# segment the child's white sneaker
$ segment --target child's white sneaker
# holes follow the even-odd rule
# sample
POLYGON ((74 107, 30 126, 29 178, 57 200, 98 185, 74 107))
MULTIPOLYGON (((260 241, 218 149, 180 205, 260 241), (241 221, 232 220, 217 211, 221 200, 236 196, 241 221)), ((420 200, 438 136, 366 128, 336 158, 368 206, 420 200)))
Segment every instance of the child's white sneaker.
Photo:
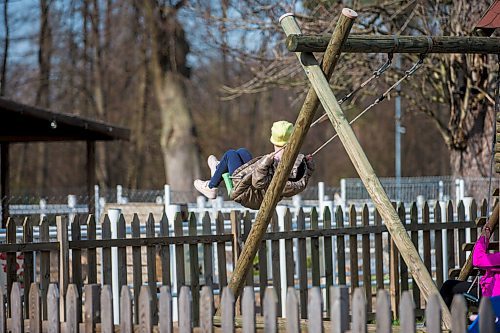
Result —
POLYGON ((203 181, 197 178, 194 182, 194 187, 201 193, 209 199, 215 199, 217 196, 217 192, 218 188, 209 188, 208 183, 209 185, 209 181, 203 181))
POLYGON ((208 158, 207 162, 211 172, 211 176, 213 176, 219 163, 219 161, 214 155, 210 155, 208 158))

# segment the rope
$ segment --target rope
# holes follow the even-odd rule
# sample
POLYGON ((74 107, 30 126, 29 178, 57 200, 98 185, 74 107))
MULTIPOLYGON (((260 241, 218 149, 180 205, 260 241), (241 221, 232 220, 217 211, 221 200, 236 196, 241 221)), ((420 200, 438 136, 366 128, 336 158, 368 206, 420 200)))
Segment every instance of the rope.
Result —
POLYGON ((499 103, 500 95, 499 97, 500 83, 500 54, 498 54, 498 61, 497 78, 495 90, 495 99, 493 121, 494 125, 493 126, 493 132, 492 137, 493 135, 492 146, 492 155, 490 161, 489 179, 488 188, 489 202, 487 206, 487 212, 486 216, 489 216, 491 203, 491 189, 493 169, 494 158, 495 152, 496 130, 496 118, 498 114, 499 110, 499 106, 500 102, 499 103))
MULTIPOLYGON (((392 62, 393 55, 394 54, 390 53, 388 55, 388 59, 380 68, 373 72, 372 76, 366 80, 362 83, 360 85, 338 101, 338 104, 341 105, 347 100, 351 98, 352 96, 358 92, 374 79, 379 77, 391 66, 392 62)), ((325 112, 324 114, 315 121, 310 125, 310 128, 315 126, 322 121, 328 116, 325 112)))
MULTIPOLYGON (((349 122, 350 125, 357 120, 369 110, 386 98, 389 93, 397 86, 403 81, 409 77, 413 74, 422 66, 424 58, 425 58, 425 54, 421 54, 417 62, 413 64, 413 65, 410 69, 406 71, 404 76, 397 81, 390 87, 379 97, 371 104, 365 108, 362 112, 349 122)), ((339 135, 337 133, 318 148, 311 154, 313 156, 319 152, 322 149, 329 143, 335 139, 339 135)))

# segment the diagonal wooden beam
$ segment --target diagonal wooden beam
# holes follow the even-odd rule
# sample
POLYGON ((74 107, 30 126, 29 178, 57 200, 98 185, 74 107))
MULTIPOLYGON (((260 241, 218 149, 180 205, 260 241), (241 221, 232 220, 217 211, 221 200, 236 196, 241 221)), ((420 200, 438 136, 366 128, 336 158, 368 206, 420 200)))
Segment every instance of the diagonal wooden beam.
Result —
MULTIPOLYGON (((264 198, 242 252, 238 260, 230 281, 228 286, 237 298, 240 294, 247 274, 262 240, 285 185, 294 163, 314 117, 315 112, 319 104, 318 98, 314 89, 311 88, 308 93, 295 123, 295 127, 290 139, 284 151, 283 156, 264 198)), ((356 12, 349 9, 344 9, 338 21, 323 60, 323 68, 322 75, 329 78, 334 69, 339 57, 341 47, 348 35, 353 24, 354 20, 357 16, 356 12)))
MULTIPOLYGON (((378 211, 384 220, 385 224, 410 271, 414 280, 418 284, 425 301, 435 294, 440 295, 436 286, 405 229, 380 182, 342 111, 317 61, 312 53, 297 53, 300 62, 312 86, 316 91, 321 102, 330 120, 374 203, 378 211)), ((281 21, 282 27, 286 34, 300 34, 300 29, 293 16, 286 16, 281 21)), ((440 296, 443 324, 446 329, 451 329, 451 314, 440 296)))

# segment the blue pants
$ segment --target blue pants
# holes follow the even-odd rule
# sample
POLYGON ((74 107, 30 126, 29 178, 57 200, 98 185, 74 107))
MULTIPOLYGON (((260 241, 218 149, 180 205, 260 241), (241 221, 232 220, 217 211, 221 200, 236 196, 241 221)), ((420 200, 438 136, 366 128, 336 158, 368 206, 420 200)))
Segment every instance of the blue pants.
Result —
POLYGON ((235 170, 252 159, 252 155, 246 148, 240 148, 236 150, 231 149, 225 152, 221 158, 214 174, 210 180, 209 185, 208 183, 209 188, 213 188, 218 187, 222 180, 222 174, 229 172, 231 176, 235 170))

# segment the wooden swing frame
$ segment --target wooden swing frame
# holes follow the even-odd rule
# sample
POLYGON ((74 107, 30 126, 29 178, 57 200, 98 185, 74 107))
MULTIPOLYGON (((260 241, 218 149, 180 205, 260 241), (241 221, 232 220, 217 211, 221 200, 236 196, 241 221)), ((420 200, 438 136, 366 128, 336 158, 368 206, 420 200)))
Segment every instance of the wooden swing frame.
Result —
MULTIPOLYGON (((362 50, 351 45, 360 37, 347 38, 357 16, 356 12, 348 8, 344 8, 330 39, 302 36, 293 14, 285 14, 280 19, 280 24, 288 37, 286 46, 297 45, 291 49, 295 52, 312 86, 309 90, 295 123, 295 128, 269 187, 264 197, 263 201, 236 265, 228 286, 237 298, 240 295, 248 272, 266 231, 287 179, 314 117, 317 108, 321 102, 330 120, 376 207, 383 219, 392 238, 425 300, 434 294, 439 294, 438 290, 385 191, 376 175, 335 97, 328 82, 343 51, 352 52, 378 52, 455 53, 500 53, 500 38, 458 37, 451 39, 441 38, 439 43, 435 44, 436 39, 430 37, 389 37, 392 41, 393 45, 377 36, 364 36, 365 43, 362 50), (312 53, 319 50, 325 52, 321 66, 312 53), (320 48, 311 41, 320 41, 320 48), (369 43, 370 47, 366 47, 366 39, 369 43), (402 42, 396 42, 397 38, 402 42)), ((441 298, 442 321, 444 329, 451 329, 452 318, 448 309, 441 298)))

